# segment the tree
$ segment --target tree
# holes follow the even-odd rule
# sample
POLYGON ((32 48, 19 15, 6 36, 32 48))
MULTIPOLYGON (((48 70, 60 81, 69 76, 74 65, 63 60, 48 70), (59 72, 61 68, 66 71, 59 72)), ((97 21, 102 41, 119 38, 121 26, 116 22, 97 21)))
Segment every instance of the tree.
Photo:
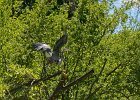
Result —
POLYGON ((0 97, 3 99, 51 99, 49 100, 57 99, 68 100, 72 99, 80 100, 84 98, 88 100, 93 99, 128 99, 139 98, 139 72, 139 47, 139 32, 132 31, 133 27, 129 28, 125 23, 127 22, 128 16, 125 12, 131 6, 126 5, 119 9, 116 8, 114 13, 112 14, 109 13, 110 7, 109 2, 105 1, 101 2, 93 2, 93 0, 78 0, 75 8, 70 19, 68 17, 69 15, 70 3, 65 2, 61 4, 57 10, 52 9, 59 5, 55 1, 50 0, 46 1, 42 1, 36 0, 30 11, 30 7, 26 7, 19 16, 16 15, 19 8, 23 1, 14 1, 14 2, 2 0, 0 3, 0 37, 1 35, 0 44, 0 61, 1 59, 0 66, 1 70, 0 71, 0 79, 1 87, 0 97), (63 62, 61 65, 53 64, 47 65, 48 69, 45 77, 41 77, 40 74, 44 65, 43 64, 44 59, 41 53, 32 50, 32 44, 38 42, 43 42, 47 43, 52 47, 57 39, 62 35, 64 30, 67 30, 68 36, 68 42, 65 47, 69 49, 67 51, 63 51, 63 62), (116 28, 120 23, 123 25, 122 31, 116 34, 113 34, 116 28), (12 12, 14 8, 15 13, 12 12))

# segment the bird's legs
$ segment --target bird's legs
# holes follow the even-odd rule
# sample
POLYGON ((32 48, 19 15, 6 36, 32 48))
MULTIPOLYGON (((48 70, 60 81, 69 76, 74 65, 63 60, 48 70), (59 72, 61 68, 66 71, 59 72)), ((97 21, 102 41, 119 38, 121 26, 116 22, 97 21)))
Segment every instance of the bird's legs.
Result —
POLYGON ((46 77, 47 73, 48 64, 47 66, 46 61, 46 56, 44 52, 43 55, 43 69, 42 67, 41 77, 46 77))

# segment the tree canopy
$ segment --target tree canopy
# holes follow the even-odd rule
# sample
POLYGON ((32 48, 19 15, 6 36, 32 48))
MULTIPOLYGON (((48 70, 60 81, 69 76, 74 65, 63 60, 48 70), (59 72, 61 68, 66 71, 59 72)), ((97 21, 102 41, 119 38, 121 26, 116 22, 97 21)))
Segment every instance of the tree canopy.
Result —
POLYGON ((132 6, 132 5, 126 3, 120 9, 112 5, 114 1, 110 1, 102 0, 104 1, 92 0, 1 0, 0 3, 0 51, 0 99, 7 100, 11 99, 16 100, 45 100, 55 100, 59 99, 66 100, 90 100, 121 99, 139 100, 140 96, 140 59, 140 39, 139 41, 140 34, 139 29, 134 26, 140 25, 137 21, 126 13, 132 6), (68 39, 67 43, 63 47, 61 51, 62 63, 60 64, 53 63, 51 64, 47 64, 47 59, 44 58, 43 53, 33 50, 32 44, 37 42, 46 43, 53 47, 56 41, 62 36, 65 31, 67 31, 68 39), (41 74, 44 67, 47 68, 47 72, 42 75, 41 74), (111 9, 113 9, 114 13, 110 13, 111 9), (117 27, 121 25, 121 29, 117 27))

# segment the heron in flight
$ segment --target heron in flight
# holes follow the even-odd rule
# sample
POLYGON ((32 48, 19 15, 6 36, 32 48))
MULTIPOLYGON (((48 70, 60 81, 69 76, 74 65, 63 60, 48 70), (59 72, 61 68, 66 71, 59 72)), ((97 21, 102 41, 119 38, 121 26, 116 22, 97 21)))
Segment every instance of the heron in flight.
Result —
POLYGON ((49 63, 54 63, 54 62, 58 64, 59 63, 61 63, 62 59, 60 57, 61 48, 64 46, 65 43, 66 45, 68 36, 66 33, 66 31, 61 38, 60 36, 60 39, 57 40, 53 48, 53 51, 51 48, 48 44, 41 43, 37 43, 33 44, 33 47, 35 50, 43 52, 45 54, 46 58, 48 58, 49 63))

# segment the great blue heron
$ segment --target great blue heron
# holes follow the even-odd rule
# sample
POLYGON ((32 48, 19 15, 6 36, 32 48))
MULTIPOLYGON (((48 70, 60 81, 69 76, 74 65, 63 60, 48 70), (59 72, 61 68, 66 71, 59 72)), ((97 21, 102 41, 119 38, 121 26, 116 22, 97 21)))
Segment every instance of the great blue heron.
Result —
POLYGON ((33 44, 33 47, 34 49, 39 51, 39 50, 45 54, 48 59, 49 63, 54 63, 54 62, 58 64, 59 63, 63 60, 60 58, 60 54, 62 46, 67 43, 67 40, 68 36, 65 32, 64 34, 61 38, 60 36, 60 39, 57 40, 53 48, 53 50, 51 50, 51 47, 47 44, 41 43, 37 43, 33 44))

